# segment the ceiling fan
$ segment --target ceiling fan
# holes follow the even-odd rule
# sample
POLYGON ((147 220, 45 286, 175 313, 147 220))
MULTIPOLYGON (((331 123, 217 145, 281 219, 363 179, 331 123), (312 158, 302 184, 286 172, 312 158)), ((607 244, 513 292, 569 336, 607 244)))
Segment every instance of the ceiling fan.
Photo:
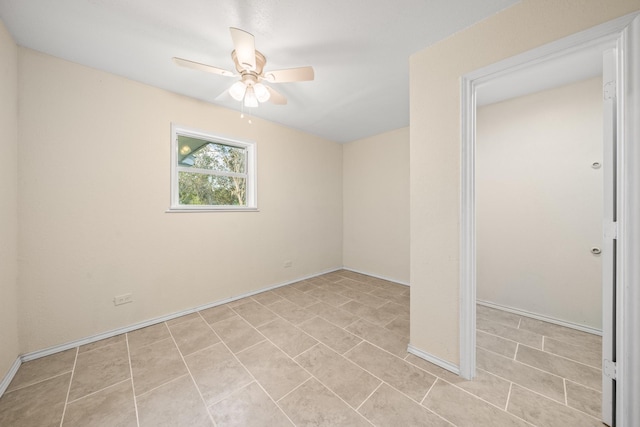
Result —
POLYGON ((236 82, 227 90, 230 96, 238 101, 242 101, 245 107, 257 107, 259 103, 269 101, 274 104, 287 104, 287 98, 269 86, 265 82, 274 83, 309 81, 314 80, 314 69, 310 66, 269 71, 265 72, 264 67, 267 61, 265 56, 255 49, 254 35, 240 29, 231 27, 230 32, 234 47, 231 56, 238 74, 225 69, 185 59, 174 57, 174 62, 178 65, 189 68, 225 76, 240 76, 240 80, 236 82))

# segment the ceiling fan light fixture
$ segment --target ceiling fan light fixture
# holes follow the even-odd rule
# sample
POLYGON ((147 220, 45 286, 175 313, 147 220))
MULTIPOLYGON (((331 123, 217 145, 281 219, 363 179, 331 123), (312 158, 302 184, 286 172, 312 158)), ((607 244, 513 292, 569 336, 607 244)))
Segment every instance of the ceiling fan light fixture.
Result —
MULTIPOLYGON (((230 32, 234 48, 230 54, 237 73, 221 68, 181 58, 174 57, 173 61, 180 66, 224 76, 239 76, 240 80, 234 83, 224 94, 241 103, 242 107, 254 108, 267 101, 276 105, 287 105, 287 98, 269 85, 265 85, 260 82, 279 83, 311 81, 315 78, 313 67, 309 66, 275 70, 265 72, 264 68, 267 62, 265 55, 255 49, 255 39, 252 34, 238 28, 231 27, 230 32)), ((221 94, 216 100, 222 99, 221 94)))
POLYGON ((258 100, 252 86, 248 86, 250 87, 247 87, 246 92, 244 98, 244 106, 249 108, 253 108, 258 107, 258 100))
POLYGON ((247 87, 243 81, 236 81, 229 89, 229 94, 237 101, 242 101, 245 97, 245 95, 247 91, 247 87))
POLYGON ((253 90, 258 101, 262 103, 268 101, 270 97, 270 93, 265 86, 261 83, 256 83, 258 84, 253 85, 253 90))

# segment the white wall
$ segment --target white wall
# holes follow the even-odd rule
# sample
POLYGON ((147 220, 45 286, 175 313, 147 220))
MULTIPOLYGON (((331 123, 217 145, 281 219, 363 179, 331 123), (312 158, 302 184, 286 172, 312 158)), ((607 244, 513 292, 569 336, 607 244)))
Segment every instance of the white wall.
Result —
POLYGON ((0 380, 4 377, 20 353, 18 339, 17 256, 17 242, 18 224, 17 219, 18 203, 17 199, 18 119, 17 73, 18 67, 18 52, 15 43, 0 20, 0 158, 2 162, 0 169, 0 380))
POLYGON ((402 128, 348 143, 343 146, 343 203, 344 215, 343 261, 344 267, 387 278, 403 283, 409 283, 409 128, 402 128))
POLYGON ((602 162, 602 78, 593 78, 561 87, 478 108, 476 122, 476 201, 477 299, 583 326, 601 330, 602 318, 601 258, 590 253, 590 248, 602 244, 602 213, 603 169, 592 169, 592 162, 602 162))
POLYGON ((20 333, 22 353, 33 351, 320 272, 342 266, 342 145, 255 118, 251 126, 231 111, 22 48, 19 52, 20 230, 20 333), (207 131, 257 141, 258 175, 258 212, 169 213, 170 129, 171 121, 207 131), (134 303, 114 307, 113 296, 132 292, 134 303), (293 260, 292 268, 283 269, 284 260, 293 260))
POLYGON ((415 54, 410 59, 410 185, 411 257, 410 278, 412 287, 411 310, 411 344, 416 348, 442 360, 459 365, 459 267, 460 253, 459 240, 460 182, 460 77, 472 71, 634 11, 640 8, 638 0, 620 0, 613 2, 601 2, 585 0, 525 0, 477 24, 415 54))

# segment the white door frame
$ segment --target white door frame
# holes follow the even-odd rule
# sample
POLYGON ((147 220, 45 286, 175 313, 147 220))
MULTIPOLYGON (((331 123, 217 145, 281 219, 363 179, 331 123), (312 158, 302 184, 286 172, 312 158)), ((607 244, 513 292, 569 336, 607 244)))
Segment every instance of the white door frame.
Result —
POLYGON ((610 375, 609 362, 617 360, 614 344, 616 338, 614 316, 616 301, 614 301, 616 281, 613 274, 617 271, 616 264, 617 236, 617 202, 616 189, 618 184, 617 175, 615 167, 618 163, 617 154, 617 99, 619 95, 616 90, 620 86, 617 82, 618 77, 619 59, 615 48, 605 50, 603 54, 602 94, 603 106, 603 210, 602 223, 603 230, 602 247, 602 352, 601 358, 603 371, 608 375, 602 375, 602 404, 601 409, 602 421, 610 426, 614 426, 614 414, 613 405, 615 393, 613 375, 610 375))
POLYGON ((618 123, 618 223, 617 280, 617 349, 616 420, 618 426, 640 425, 640 363, 640 298, 640 17, 640 13, 636 12, 464 75, 461 80, 461 151, 460 272, 460 375, 468 379, 475 377, 475 311, 476 289, 475 194, 475 156, 476 90, 478 86, 521 69, 593 46, 609 42, 617 48, 619 95, 617 99, 618 123))

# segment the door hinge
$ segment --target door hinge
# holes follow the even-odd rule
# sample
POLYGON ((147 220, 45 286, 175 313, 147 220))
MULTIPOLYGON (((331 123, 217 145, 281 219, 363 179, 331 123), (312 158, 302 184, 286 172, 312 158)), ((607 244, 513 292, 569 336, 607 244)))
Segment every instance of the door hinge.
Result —
POLYGON ((615 380, 617 377, 617 369, 616 362, 613 362, 605 359, 603 365, 603 371, 604 375, 611 379, 615 380))
POLYGON ((617 222, 611 222, 604 225, 604 231, 603 235, 605 239, 617 239, 618 237, 618 231, 617 222))
POLYGON ((604 100, 616 99, 616 86, 615 81, 611 81, 606 83, 603 86, 603 96, 604 100))

